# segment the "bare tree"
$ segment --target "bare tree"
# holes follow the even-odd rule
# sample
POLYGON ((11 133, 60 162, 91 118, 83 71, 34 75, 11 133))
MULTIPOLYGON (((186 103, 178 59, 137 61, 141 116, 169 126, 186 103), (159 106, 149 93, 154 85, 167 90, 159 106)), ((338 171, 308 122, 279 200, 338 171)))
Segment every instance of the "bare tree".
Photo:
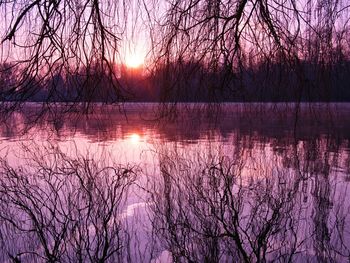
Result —
POLYGON ((5 22, 0 29, 2 54, 0 60, 11 66, 3 68, 0 72, 7 71, 17 72, 15 76, 16 82, 6 83, 6 89, 2 88, 2 96, 12 104, 2 102, 2 108, 13 107, 14 102, 21 102, 35 99, 48 102, 61 101, 68 102, 85 102, 88 109, 90 102, 97 100, 107 102, 124 101, 127 96, 118 81, 118 75, 117 62, 119 58, 119 46, 122 35, 125 29, 128 1, 98 1, 94 0, 80 1, 61 0, 55 1, 0 1, 1 14, 5 22), (62 86, 58 78, 62 78, 66 85, 62 86))
POLYGON ((331 1, 311 0, 301 1, 225 0, 174 1, 167 1, 165 15, 159 19, 159 25, 154 32, 154 45, 157 70, 164 67, 164 96, 173 101, 183 88, 187 93, 194 92, 196 97, 206 92, 211 100, 264 100, 264 95, 269 94, 267 100, 277 101, 328 100, 332 92, 336 92, 335 79, 339 76, 334 68, 349 59, 348 39, 349 35, 349 5, 344 1, 331 1), (193 91, 193 83, 182 75, 202 72, 202 77, 210 72, 210 77, 196 78, 200 83, 197 90, 193 91), (191 72, 186 68, 189 62, 197 65, 191 72), (285 94, 288 89, 292 90, 289 94, 285 94))
MULTIPOLYGON (((150 38, 153 45, 151 59, 155 75, 153 85, 160 87, 160 101, 200 101, 244 100, 324 100, 341 97, 334 95, 343 79, 344 63, 348 66, 349 54, 348 44, 349 38, 349 5, 344 1, 337 0, 275 1, 252 0, 146 1, 90 1, 79 2, 68 0, 54 1, 4 1, 0 3, 5 22, 0 29, 2 40, 1 48, 2 52, 1 60, 7 65, 2 71, 15 72, 16 82, 7 82, 6 89, 2 88, 2 99, 20 102, 36 98, 50 102, 58 101, 85 102, 85 109, 95 100, 111 102, 122 101, 131 96, 120 82, 117 63, 125 31, 133 27, 137 20, 150 27, 150 38), (138 17, 128 19, 129 12, 138 17)), ((14 104, 3 103, 3 107, 9 106, 14 104)))

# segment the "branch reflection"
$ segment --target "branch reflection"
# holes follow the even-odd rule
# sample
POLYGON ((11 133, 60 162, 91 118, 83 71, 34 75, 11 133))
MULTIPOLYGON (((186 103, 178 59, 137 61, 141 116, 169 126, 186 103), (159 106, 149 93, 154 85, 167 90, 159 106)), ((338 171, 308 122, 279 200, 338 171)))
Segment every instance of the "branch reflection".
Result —
POLYGON ((15 262, 111 262, 120 261, 124 258, 127 251, 128 237, 127 229, 122 225, 122 208, 129 186, 134 182, 136 175, 133 167, 114 164, 110 165, 105 161, 92 159, 89 155, 77 155, 70 157, 58 148, 54 147, 36 147, 32 146, 26 149, 25 164, 12 165, 3 157, 0 163, 0 235, 1 246, 0 253, 1 261, 11 259, 15 262))
POLYGON ((348 234, 350 219, 348 213, 350 204, 346 197, 349 190, 344 178, 345 171, 337 171, 339 163, 349 159, 349 153, 340 153, 339 142, 326 138, 316 138, 312 140, 295 142, 293 138, 285 138, 287 146, 274 149, 265 145, 261 147, 251 138, 237 136, 232 147, 228 149, 220 145, 210 145, 206 148, 200 147, 192 149, 165 146, 160 146, 157 151, 161 174, 159 180, 150 181, 149 186, 152 190, 150 212, 155 240, 159 250, 171 252, 173 262, 344 262, 350 257, 350 241, 348 234))

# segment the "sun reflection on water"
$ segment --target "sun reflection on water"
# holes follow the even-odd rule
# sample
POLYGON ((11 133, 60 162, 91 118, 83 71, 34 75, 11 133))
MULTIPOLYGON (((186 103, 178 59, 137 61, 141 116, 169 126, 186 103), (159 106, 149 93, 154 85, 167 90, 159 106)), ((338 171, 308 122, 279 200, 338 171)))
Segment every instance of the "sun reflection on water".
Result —
POLYGON ((141 136, 137 133, 133 133, 129 135, 128 138, 131 143, 136 144, 140 142, 141 138, 141 136))

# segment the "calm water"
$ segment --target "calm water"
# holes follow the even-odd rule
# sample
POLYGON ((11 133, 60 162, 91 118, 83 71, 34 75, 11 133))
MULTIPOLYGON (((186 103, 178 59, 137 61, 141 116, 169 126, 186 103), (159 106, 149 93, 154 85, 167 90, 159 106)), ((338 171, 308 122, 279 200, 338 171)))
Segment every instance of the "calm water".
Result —
POLYGON ((298 106, 289 104, 226 104, 219 108, 215 106, 182 104, 170 109, 151 104, 126 104, 122 110, 111 106, 95 106, 94 114, 82 115, 72 111, 50 112, 41 113, 39 104, 27 105, 7 117, 0 127, 0 223, 0 261, 44 262, 48 261, 71 262, 126 262, 349 262, 350 255, 350 104, 302 104, 298 106), (164 112, 169 113, 165 118, 158 117, 164 112))

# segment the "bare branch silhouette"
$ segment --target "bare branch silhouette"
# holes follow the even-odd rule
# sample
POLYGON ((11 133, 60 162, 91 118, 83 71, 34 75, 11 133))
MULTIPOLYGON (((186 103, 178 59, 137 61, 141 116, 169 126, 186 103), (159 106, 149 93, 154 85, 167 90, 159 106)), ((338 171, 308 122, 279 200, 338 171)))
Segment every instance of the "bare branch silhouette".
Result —
POLYGON ((12 166, 5 159, 1 160, 0 212, 2 252, 3 261, 7 256, 14 261, 77 262, 112 262, 121 261, 126 258, 128 242, 128 234, 123 223, 123 205, 128 189, 135 179, 136 174, 132 167, 110 166, 84 156, 69 157, 58 149, 49 147, 44 153, 44 148, 40 148, 40 152, 34 152, 32 148, 28 149, 26 165, 12 166))

